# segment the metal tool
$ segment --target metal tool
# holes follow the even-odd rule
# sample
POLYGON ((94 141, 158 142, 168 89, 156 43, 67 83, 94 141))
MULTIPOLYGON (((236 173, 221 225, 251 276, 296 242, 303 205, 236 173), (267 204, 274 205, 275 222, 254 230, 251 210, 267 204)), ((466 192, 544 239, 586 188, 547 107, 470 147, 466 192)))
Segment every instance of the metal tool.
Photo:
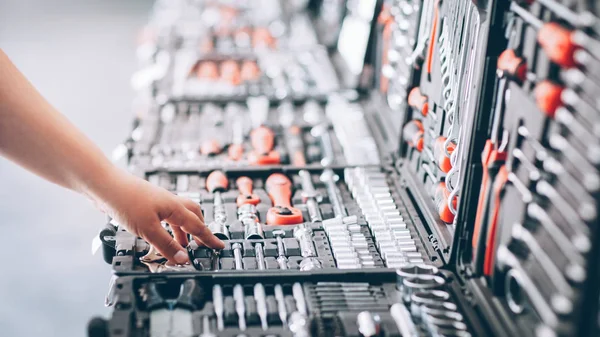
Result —
POLYGON ((276 284, 274 287, 274 291, 275 299, 277 300, 279 316, 284 325, 287 325, 287 317, 288 313, 285 304, 285 300, 283 292, 283 290, 280 284, 276 284))
POLYGON ((223 331, 224 327, 223 314, 224 310, 223 297, 222 289, 220 285, 216 284, 213 287, 213 293, 212 298, 216 316, 217 322, 217 328, 219 331, 223 331))
POLYGON ((339 178, 331 169, 325 169, 321 175, 320 179, 326 186, 328 194, 334 210, 335 217, 343 217, 347 216, 347 213, 340 198, 338 189, 336 183, 339 178))
POLYGON ((230 237, 229 231, 226 224, 227 222, 227 214, 221 194, 223 192, 227 190, 228 186, 228 180, 226 175, 221 171, 214 171, 206 178, 206 187, 209 192, 213 193, 214 201, 214 206, 213 210, 214 216, 214 221, 208 224, 208 227, 214 235, 223 240, 228 240, 230 237))
POLYGON ((298 240, 300 246, 301 252, 302 257, 316 257, 317 255, 312 239, 313 235, 313 232, 309 225, 305 224, 301 224, 293 228, 294 237, 298 240))
POLYGON ((400 333, 404 337, 419 337, 418 331, 416 327, 409 311, 403 303, 394 303, 390 309, 390 313, 396 324, 400 333))
POLYGON ((265 270, 266 268, 265 261, 265 257, 262 243, 256 242, 258 243, 254 243, 255 254, 258 268, 260 270, 265 270))
POLYGON ((210 316, 208 315, 204 315, 202 318, 202 324, 203 330, 202 335, 201 333, 199 337, 217 337, 217 335, 211 332, 210 329, 210 316))
POLYGON ((232 244, 232 249, 234 257, 235 265, 235 269, 238 270, 243 270, 242 248, 241 244, 236 242, 232 244))
POLYGON ((268 210, 266 223, 270 225, 290 225, 299 224, 303 222, 302 212, 291 205, 292 189, 292 182, 284 175, 280 173, 274 173, 268 177, 265 183, 267 192, 273 201, 274 207, 268 210))
POLYGON ((323 157, 321 160, 321 166, 327 167, 333 164, 335 160, 335 154, 329 132, 329 123, 325 122, 316 126, 311 129, 311 135, 316 138, 320 139, 320 141, 323 151, 323 157))
POLYGON ((267 309, 266 296, 264 287, 261 282, 254 285, 254 296, 256 300, 258 314, 261 321, 261 325, 262 329, 266 331, 268 329, 267 318, 267 309))
POLYGON ((283 243, 283 241, 281 233, 275 233, 275 230, 273 234, 276 238, 277 242, 277 247, 278 255, 277 260, 280 269, 285 270, 289 269, 288 261, 285 255, 285 251, 283 243))
POLYGON ((319 204, 322 200, 322 196, 316 191, 312 182, 312 178, 309 172, 305 170, 300 170, 298 173, 302 181, 302 194, 303 200, 307 207, 311 223, 320 222, 323 220, 319 206, 319 204))
POLYGON ((155 337, 183 336, 190 337, 194 336, 194 331, 192 321, 192 312, 197 309, 197 305, 202 296, 202 289, 194 279, 188 279, 182 283, 178 297, 172 304, 168 304, 159 293, 156 283, 149 283, 144 286, 143 293, 147 308, 150 312, 150 336, 155 337))
POLYGON ((244 299, 244 293, 243 288, 240 284, 236 284, 233 289, 233 296, 235 303, 236 311, 238 315, 239 321, 239 328, 242 332, 246 330, 245 308, 244 299))

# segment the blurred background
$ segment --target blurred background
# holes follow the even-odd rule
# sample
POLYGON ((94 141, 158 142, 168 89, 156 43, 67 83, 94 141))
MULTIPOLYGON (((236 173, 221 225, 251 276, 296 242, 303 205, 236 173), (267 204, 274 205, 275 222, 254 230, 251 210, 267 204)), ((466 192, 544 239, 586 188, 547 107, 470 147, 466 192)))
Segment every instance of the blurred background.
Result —
MULTIPOLYGON (((91 241, 103 224, 105 218, 85 198, 50 184, 0 157, 0 215, 3 233, 0 237, 1 268, 0 277, 0 335, 13 337, 50 336, 74 337, 86 335, 86 323, 95 315, 107 316, 108 312, 103 305, 110 274, 110 267, 98 256, 91 256, 91 241)), ((135 70, 135 40, 138 29, 146 22, 152 0, 0 0, 0 47, 48 100, 96 143, 108 155, 127 136, 133 116, 131 108, 133 95, 129 78, 135 70)))

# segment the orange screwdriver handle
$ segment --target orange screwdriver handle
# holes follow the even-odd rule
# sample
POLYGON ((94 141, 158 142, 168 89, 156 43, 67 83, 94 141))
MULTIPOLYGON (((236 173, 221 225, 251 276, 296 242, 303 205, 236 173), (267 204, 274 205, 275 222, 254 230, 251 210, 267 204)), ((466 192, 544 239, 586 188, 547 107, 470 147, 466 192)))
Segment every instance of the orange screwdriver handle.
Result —
MULTIPOLYGON (((434 146, 434 157, 440 170, 444 172, 444 173, 448 173, 452 168, 451 159, 446 154, 444 150, 445 143, 448 137, 441 136, 436 139, 434 146)), ((452 154, 455 149, 456 145, 452 142, 450 142, 447 148, 447 153, 452 154)))
POLYGON ((265 184, 268 193, 275 206, 267 212, 267 225, 290 225, 302 223, 303 219, 301 211, 291 206, 292 188, 292 183, 286 176, 280 173, 274 173, 268 177, 265 184))
POLYGON ((548 117, 553 118, 558 107, 562 105, 561 95, 564 88, 557 84, 551 82, 547 80, 543 80, 537 84, 534 90, 534 95, 538 106, 548 117))
POLYGON ((252 165, 273 165, 280 164, 281 160, 281 157, 279 153, 275 151, 272 151, 266 154, 259 154, 255 152, 252 152, 248 154, 248 162, 252 165))
POLYGON ((517 79, 521 82, 525 80, 526 75, 527 71, 527 65, 525 61, 521 58, 516 55, 514 50, 508 49, 503 52, 500 55, 497 62, 497 68, 500 70, 505 72, 509 75, 517 79))
POLYGON ((228 156, 231 160, 236 161, 242 159, 244 150, 243 151, 243 146, 240 144, 230 144, 228 148, 228 156))
POLYGON ((272 151, 274 146, 274 140, 275 136, 273 131, 269 128, 264 126, 259 127, 254 129, 250 134, 251 144, 256 153, 261 155, 265 155, 272 151))
POLYGON ((423 139, 424 131, 422 123, 418 120, 412 120, 405 125, 403 129, 403 133, 402 135, 404 139, 410 146, 415 147, 417 151, 421 152, 423 149, 424 143, 423 139))
POLYGON ((493 198, 492 203, 493 207, 487 233, 488 233, 486 240, 486 248, 484 260, 484 274, 487 276, 491 276, 493 271, 495 256, 495 249, 496 231, 500 209, 502 193, 504 187, 508 181, 508 171, 505 165, 500 167, 493 186, 493 198))
POLYGON ((206 180, 206 187, 209 192, 213 193, 218 191, 222 192, 228 190, 228 178, 221 170, 217 170, 210 173, 206 180))
POLYGON ((423 116, 427 116, 428 112, 428 97, 422 94, 419 87, 414 87, 410 92, 408 98, 408 102, 410 106, 415 108, 420 111, 423 116))
POLYGON ((200 152, 202 155, 213 156, 218 154, 222 152, 222 148, 220 144, 217 140, 213 139, 206 141, 202 143, 200 148, 200 152))
POLYGON ((240 207, 245 204, 249 204, 256 205, 260 202, 260 198, 257 195, 253 194, 253 182, 251 178, 243 176, 236 180, 236 184, 240 193, 240 194, 237 198, 236 203, 238 207, 240 207))
MULTIPOLYGON (((450 209, 448 205, 448 200, 450 196, 450 192, 447 188, 445 182, 440 182, 436 189, 434 193, 434 202, 438 211, 438 215, 442 221, 449 224, 453 222, 455 216, 450 209)), ((455 196, 452 201, 454 208, 456 208, 457 200, 455 196)))
POLYGON ((537 40, 547 54, 548 58, 560 66, 569 68, 576 65, 574 54, 578 47, 571 39, 572 31, 568 30, 557 23, 551 22, 543 25, 539 30, 537 36, 537 40))

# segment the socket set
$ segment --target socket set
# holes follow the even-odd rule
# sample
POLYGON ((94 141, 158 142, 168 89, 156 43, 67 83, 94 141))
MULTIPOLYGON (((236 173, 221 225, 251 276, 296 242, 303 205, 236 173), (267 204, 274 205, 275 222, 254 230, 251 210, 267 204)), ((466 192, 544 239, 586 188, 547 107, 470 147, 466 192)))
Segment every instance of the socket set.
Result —
POLYGON ((89 328, 89 336, 283 336, 380 336, 411 336, 424 335, 469 337, 483 330, 478 324, 472 322, 474 313, 456 298, 457 285, 450 275, 432 267, 428 268, 409 265, 395 272, 377 273, 377 281, 370 280, 365 274, 334 275, 314 277, 309 279, 283 275, 277 279, 262 280, 253 278, 197 277, 175 277, 167 279, 150 277, 120 277, 115 284, 115 310, 108 321, 98 318, 93 320, 89 328))
POLYGON ((376 167, 347 169, 337 172, 331 169, 316 171, 301 170, 276 173, 261 171, 213 171, 207 174, 185 173, 172 174, 160 172, 148 174, 147 181, 200 203, 207 227, 226 244, 224 250, 214 250, 201 246, 187 238, 179 243, 188 248, 191 264, 170 266, 165 259, 142 239, 134 237, 112 221, 100 235, 105 259, 120 274, 138 273, 259 271, 278 270, 320 271, 332 269, 394 268, 408 263, 421 264, 432 260, 418 238, 419 234, 407 214, 399 197, 394 195, 387 183, 388 177, 376 167))
POLYGON ((366 124, 362 107, 339 97, 331 97, 326 103, 310 100, 296 104, 292 100, 273 104, 264 96, 251 97, 240 103, 232 102, 224 104, 186 102, 168 103, 155 108, 137 122, 128 142, 129 167, 132 172, 144 172, 152 170, 204 170, 212 168, 287 165, 300 167, 311 166, 376 165, 380 163, 375 142, 366 124))
POLYGON ((320 0, 279 2, 281 1, 197 1, 160 4, 152 24, 160 30, 140 81, 146 83, 145 104, 126 145, 131 172, 153 183, 201 205, 206 226, 226 244, 224 250, 211 250, 182 235, 172 235, 188 252, 190 263, 172 266, 155 249, 111 220, 98 237, 105 261, 113 265, 113 276, 106 303, 115 307, 109 320, 92 319, 88 336, 464 336, 586 337, 600 334, 600 288, 598 218, 600 143, 600 71, 600 21, 597 3, 572 0, 498 1, 375 0, 371 1, 320 0), (199 17, 208 13, 215 16, 199 24, 199 17))

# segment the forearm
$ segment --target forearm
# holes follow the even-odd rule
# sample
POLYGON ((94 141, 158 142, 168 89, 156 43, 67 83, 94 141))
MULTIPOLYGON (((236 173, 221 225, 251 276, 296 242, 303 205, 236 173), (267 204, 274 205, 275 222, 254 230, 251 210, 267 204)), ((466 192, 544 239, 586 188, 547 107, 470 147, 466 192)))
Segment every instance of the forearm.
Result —
POLYGON ((106 184, 111 182, 119 173, 115 167, 93 143, 45 100, 29 82, 16 68, 4 53, 0 49, 0 151, 3 155, 39 175, 61 186, 89 195, 102 194, 106 184))

